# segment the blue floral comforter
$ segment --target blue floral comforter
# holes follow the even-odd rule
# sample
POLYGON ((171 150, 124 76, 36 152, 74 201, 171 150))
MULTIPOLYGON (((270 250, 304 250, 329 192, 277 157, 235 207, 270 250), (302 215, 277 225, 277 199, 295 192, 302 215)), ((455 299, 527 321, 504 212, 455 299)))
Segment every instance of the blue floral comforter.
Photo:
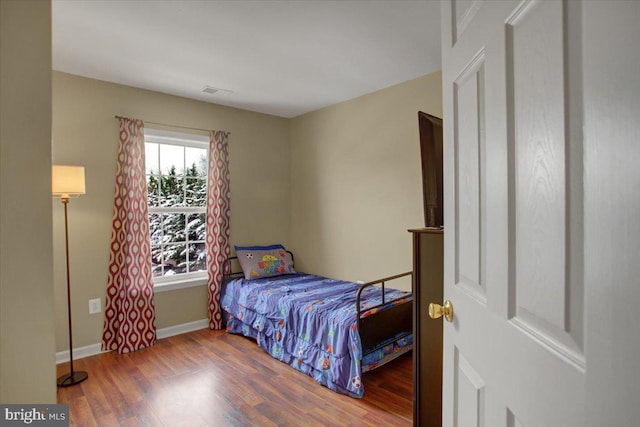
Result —
MULTIPOLYGON (((261 347, 274 357, 311 376, 318 382, 337 392, 355 397, 362 397, 364 390, 361 379, 362 371, 361 361, 362 351, 360 339, 357 328, 356 299, 358 284, 301 273, 289 275, 251 280, 233 279, 227 285, 221 300, 227 323, 227 331, 253 337, 261 347)), ((381 304, 381 288, 368 287, 361 296, 361 310, 381 304)), ((410 297, 411 293, 386 288, 386 301, 410 297)))

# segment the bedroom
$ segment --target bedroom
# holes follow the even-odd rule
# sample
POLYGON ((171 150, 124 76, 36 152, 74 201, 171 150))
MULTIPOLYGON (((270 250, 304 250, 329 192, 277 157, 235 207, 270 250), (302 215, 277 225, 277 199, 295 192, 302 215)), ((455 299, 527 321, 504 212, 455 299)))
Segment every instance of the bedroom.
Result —
MULTIPOLYGON (((48 196, 49 166, 51 159, 50 136, 67 135, 78 142, 84 135, 73 136, 73 129, 55 129, 56 109, 50 94, 51 65, 45 52, 50 49, 49 18, 46 11, 35 6, 30 10, 22 10, 11 16, 11 22, 18 22, 35 37, 33 50, 23 52, 3 37, 2 136, 2 242, 3 246, 2 269, 2 358, 2 400, 14 398, 20 400, 29 395, 33 401, 50 402, 55 391, 51 378, 55 377, 55 366, 51 363, 57 351, 58 334, 60 318, 57 300, 51 287, 51 272, 55 270, 56 296, 61 278, 59 250, 52 252, 50 242, 55 238, 56 245, 60 246, 59 231, 54 225, 50 213, 59 209, 59 204, 52 204, 48 196), (10 255, 7 246, 16 251, 37 251, 41 264, 34 269, 18 255, 10 255), (13 72, 10 86, 5 78, 7 70, 13 72), (8 68, 5 58, 11 58, 16 67, 8 68), (7 185, 16 182, 15 176, 20 176, 20 185, 7 185), (26 226, 24 218, 35 219, 26 226), (52 112, 54 131, 50 121, 52 112), (24 120, 24 115, 33 120, 24 120), (29 163, 20 160, 29 158, 29 163), (53 229, 54 237, 49 237, 53 229)), ((602 174, 611 179, 602 180, 601 194, 607 194, 605 203, 587 206, 589 215, 585 227, 591 246, 585 248, 585 258, 588 262, 586 282, 587 297, 587 354, 595 355, 589 365, 587 407, 588 425, 607 425, 606 419, 629 420, 614 425, 632 425, 638 410, 635 400, 638 368, 631 362, 638 353, 637 334, 628 329, 620 330, 620 335, 609 334, 607 327, 615 324, 617 328, 638 323, 638 313, 633 306, 638 300, 637 288, 627 286, 637 275, 637 264, 630 260, 622 265, 615 265, 611 255, 618 247, 622 254, 637 254, 637 223, 628 219, 637 217, 637 195, 624 193, 627 187, 620 183, 637 182, 637 169, 629 169, 627 159, 637 157, 637 146, 630 143, 631 128, 637 136, 637 124, 633 126, 625 113, 618 120, 601 122, 613 135, 612 122, 619 126, 615 130, 617 138, 603 138, 614 150, 604 150, 601 143, 593 142, 587 147, 598 152, 598 157, 594 160, 596 177, 602 174), (612 244, 602 238, 601 233, 606 233, 615 244, 613 250, 596 250, 602 247, 611 248, 612 244), (597 305, 593 295, 598 295, 601 305, 597 305), (618 220, 610 221, 608 215, 613 215, 618 220), (607 355, 594 349, 606 349, 607 355), (625 209, 610 209, 619 205, 625 209), (597 315, 606 312, 607 316, 597 315)), ((597 94, 605 107, 614 108, 623 105, 627 112, 638 112, 638 99, 637 86, 623 70, 637 70, 637 56, 616 54, 616 49, 605 49, 606 45, 625 46, 625 35, 637 41, 638 35, 634 26, 621 25, 615 26, 610 22, 626 22, 638 13, 631 2, 619 2, 615 8, 599 8, 598 2, 585 2, 584 7, 586 41, 584 46, 585 58, 589 60, 585 82, 600 84, 607 89, 597 94), (611 86, 606 86, 607 71, 613 74, 611 86), (619 91, 619 82, 627 84, 626 91, 619 91), (610 20, 595 26, 602 16, 610 20), (604 56, 607 66, 603 67, 599 61, 604 56), (605 40, 605 44, 597 43, 599 39, 605 40), (625 7, 632 8, 625 13, 625 7)), ((94 196, 89 193, 75 202, 78 225, 91 220, 80 215, 89 198, 94 196)), ((86 300, 100 295, 78 295, 82 300, 74 311, 79 314, 87 311, 86 300)), ((585 110, 593 120, 586 122, 588 131, 593 131, 594 117, 594 111, 606 113, 597 104, 595 110, 585 110)), ((67 107, 80 118, 80 108, 89 110, 100 107, 94 103, 84 104, 75 110, 73 105, 67 107)), ((295 208, 296 194, 291 194, 292 210, 282 209, 287 221, 295 221, 290 216, 295 208)), ((328 258, 317 260, 321 265, 343 265, 329 254, 328 258)), ((83 155, 97 162, 90 146, 79 142, 84 149, 83 155)), ((21 35, 19 28, 7 25, 3 14, 3 31, 14 31, 21 35)), ((295 230, 293 226, 285 245, 294 246, 295 230)), ((81 343, 88 346, 95 342, 95 331, 81 343)), ((340 225, 340 221, 332 220, 325 224, 329 231, 340 225)), ((366 281, 366 270, 362 269, 352 278, 366 281)), ((101 222, 108 222, 109 213, 108 202, 102 201, 106 207, 101 222)), ((258 231, 267 239, 273 239, 266 226, 258 231)), ((94 324, 99 323, 85 314, 90 329, 97 330, 94 324)), ((109 111, 111 122, 114 114, 128 114, 118 105, 118 111, 109 111)), ((329 138, 318 138, 321 144, 342 134, 338 131, 329 138)), ((289 157, 287 175, 292 176, 293 162, 289 157)), ((65 81, 65 76, 58 75, 58 83, 54 74, 54 85, 65 81)), ((305 256, 301 262, 314 263, 316 258, 305 256)), ((362 234, 366 238, 378 230, 363 230, 362 234)), ((80 264, 83 254, 79 252, 73 262, 80 264)), ((172 324, 180 324, 191 320, 186 316, 172 324)), ((155 100, 150 92, 144 92, 151 104, 155 100)), ((336 157, 326 156, 325 168, 336 157)), ((416 219, 420 224, 421 215, 418 203, 416 219)), ((75 274, 73 283, 80 283, 81 275, 75 274)), ((594 93, 589 91, 587 101, 592 102, 594 93)), ((85 278, 89 281, 104 282, 99 278, 85 278)), ((361 256, 349 250, 347 257, 361 256)), ((329 251, 335 246, 328 243, 324 250, 329 251)), ((267 125, 255 124, 260 132, 267 125)), ((318 182, 312 181, 309 186, 314 190, 318 182)), ((375 184, 383 190, 386 184, 382 182, 375 184)), ((73 90, 72 85, 61 85, 65 89, 73 90)), ((320 178, 325 169, 315 171, 320 178)), ((287 131, 281 129, 278 135, 286 135, 287 131)), ((349 173, 349 165, 342 165, 345 171, 349 173)), ((177 124, 175 120, 165 120, 169 124, 177 124)), ((106 252, 94 256, 106 258, 106 252)), ((217 123, 207 124, 203 127, 214 127, 217 123)), ((402 218, 402 228, 409 227, 402 218)), ((292 126, 290 143, 295 134, 292 126)), ((175 306, 189 302, 176 301, 175 306)), ((175 108, 190 108, 181 104, 175 108)), ((87 179, 92 178, 87 167, 87 179)), ((281 216, 269 220, 281 221, 281 216)), ((100 188, 102 182, 92 183, 100 188)), ((104 125, 114 127, 105 120, 104 125)), ((270 203, 263 198, 260 203, 270 203)), ((3 1, 3 13, 7 10, 3 1)), ((314 268, 312 263, 304 267, 314 268)), ((104 149, 102 144, 95 149, 104 149)), ((147 115, 141 118, 151 120, 147 115)))
MULTIPOLYGON (((422 218, 417 110, 441 115, 440 75, 435 66, 402 83, 312 112, 290 118, 258 113, 78 76, 54 70, 52 75, 53 163, 79 164, 85 166, 87 194, 70 202, 70 232, 75 358, 97 353, 102 336, 103 314, 88 314, 87 300, 100 298, 103 312, 113 204, 113 179, 116 163, 118 121, 113 116, 122 115, 174 125, 230 131, 230 160, 232 199, 231 244, 257 244, 282 243, 295 252, 297 269, 345 279, 365 281, 409 270, 411 266, 411 243, 407 229, 421 224, 422 218), (385 222, 403 225, 386 227, 385 222)), ((161 334, 170 334, 206 326, 206 286, 195 286, 155 293, 156 325, 161 334)), ((53 222, 55 302, 55 338, 58 360, 64 360, 68 344, 67 333, 63 228, 63 213, 59 202, 53 204, 53 222)), ((163 127, 177 132, 182 129, 163 127)), ((207 81, 200 85, 219 83, 207 81)))

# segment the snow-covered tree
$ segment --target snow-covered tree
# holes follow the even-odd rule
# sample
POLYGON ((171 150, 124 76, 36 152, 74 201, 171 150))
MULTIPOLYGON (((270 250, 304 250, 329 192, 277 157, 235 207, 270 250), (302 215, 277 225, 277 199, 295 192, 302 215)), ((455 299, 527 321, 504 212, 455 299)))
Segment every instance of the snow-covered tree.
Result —
MULTIPOLYGON (((206 252, 204 243, 206 232, 205 214, 189 212, 180 213, 170 212, 151 212, 149 217, 151 240, 152 262, 154 266, 154 275, 168 275, 202 270, 206 268, 206 252), (160 269, 164 263, 164 274, 160 269)), ((162 175, 152 170, 147 179, 149 204, 150 208, 189 207, 202 207, 206 206, 207 187, 205 174, 201 173, 206 162, 206 158, 203 158, 199 169, 194 162, 183 174, 177 173, 175 165, 170 168, 168 174, 162 175)))

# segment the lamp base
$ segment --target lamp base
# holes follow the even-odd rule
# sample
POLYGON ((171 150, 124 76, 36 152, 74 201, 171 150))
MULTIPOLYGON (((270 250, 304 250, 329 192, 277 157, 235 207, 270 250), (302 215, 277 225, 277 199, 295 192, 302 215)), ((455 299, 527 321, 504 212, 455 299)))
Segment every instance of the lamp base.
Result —
POLYGON ((87 372, 81 371, 76 371, 62 376, 57 379, 57 383, 58 387, 66 387, 78 384, 82 382, 88 378, 87 372))

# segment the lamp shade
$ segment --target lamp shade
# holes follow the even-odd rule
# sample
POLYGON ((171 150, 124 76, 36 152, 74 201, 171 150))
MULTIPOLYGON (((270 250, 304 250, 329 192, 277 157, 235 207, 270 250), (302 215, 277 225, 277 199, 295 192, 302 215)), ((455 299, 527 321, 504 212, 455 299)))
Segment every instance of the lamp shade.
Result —
POLYGON ((84 166, 52 165, 52 195, 65 197, 74 196, 85 194, 84 166))

